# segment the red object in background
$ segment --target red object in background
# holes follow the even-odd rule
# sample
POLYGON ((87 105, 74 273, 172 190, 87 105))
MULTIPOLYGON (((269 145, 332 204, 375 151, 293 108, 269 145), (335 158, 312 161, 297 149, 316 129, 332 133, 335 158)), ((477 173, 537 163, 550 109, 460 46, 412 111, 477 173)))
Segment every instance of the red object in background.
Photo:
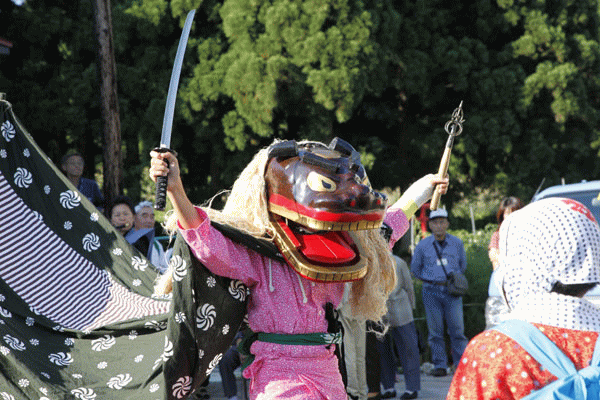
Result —
POLYGON ((427 231, 427 224, 428 220, 427 213, 429 211, 430 207, 430 203, 426 203, 422 206, 421 206, 419 214, 417 218, 420 222, 421 228, 421 233, 423 237, 427 231))
POLYGON ((6 55, 10 54, 10 50, 13 46, 12 42, 0 37, 0 54, 2 55, 6 55))

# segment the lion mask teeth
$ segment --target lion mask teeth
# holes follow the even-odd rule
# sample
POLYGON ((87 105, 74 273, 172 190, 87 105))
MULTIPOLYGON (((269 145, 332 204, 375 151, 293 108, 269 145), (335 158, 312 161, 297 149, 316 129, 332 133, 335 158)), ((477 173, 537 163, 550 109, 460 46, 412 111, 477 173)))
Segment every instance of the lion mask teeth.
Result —
POLYGON ((322 281, 343 281, 361 279, 366 272, 366 265, 361 261, 360 253, 349 232, 381 228, 388 199, 384 195, 372 190, 359 154, 353 147, 337 137, 329 146, 315 142, 297 144, 293 140, 273 145, 269 152, 269 160, 265 175, 267 185, 268 209, 271 214, 271 222, 275 235, 275 242, 292 267, 299 273, 307 278, 322 281), (306 235, 298 230, 292 230, 285 224, 286 220, 319 232, 306 235))

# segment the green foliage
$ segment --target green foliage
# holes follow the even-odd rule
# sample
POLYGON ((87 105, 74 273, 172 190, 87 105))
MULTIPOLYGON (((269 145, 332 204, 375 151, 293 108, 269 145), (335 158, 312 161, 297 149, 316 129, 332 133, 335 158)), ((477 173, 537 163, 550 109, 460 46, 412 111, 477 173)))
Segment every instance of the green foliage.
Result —
POLYGON ((453 205, 451 216, 451 225, 453 229, 464 229, 472 232, 472 218, 475 222, 475 229, 481 229, 488 223, 496 223, 496 214, 500 201, 504 196, 503 191, 499 188, 493 190, 476 188, 475 190, 469 193, 465 193, 463 199, 453 205))
MULTIPOLYGON (((598 6, 596 1, 566 2, 559 7, 552 1, 530 1, 517 5, 504 3, 503 7, 507 10, 519 15, 518 21, 523 24, 524 34, 513 42, 513 52, 515 57, 525 57, 536 61, 535 72, 531 73, 525 82, 523 103, 526 108, 531 108, 533 99, 545 92, 551 93, 553 99, 550 105, 555 120, 562 130, 566 130, 569 120, 584 121, 592 127, 596 126, 600 116, 599 111, 590 101, 598 97, 591 94, 598 91, 597 82, 588 80, 590 75, 596 75, 600 67, 599 59, 600 51, 598 40, 598 6)), ((516 22, 513 16, 510 21, 516 22)))
MULTIPOLYGON (((98 134, 100 125, 95 120, 94 110, 97 106, 97 91, 93 90, 96 80, 96 69, 92 62, 95 56, 92 29, 85 26, 93 27, 92 16, 92 3, 86 1, 57 5, 33 0, 18 8, 11 2, 1 3, 0 24, 3 28, 2 38, 8 38, 15 44, 8 59, 2 56, 0 70, 0 91, 7 93, 7 98, 13 105, 17 114, 23 116, 25 125, 35 136, 51 158, 57 162, 69 148, 76 148, 84 155, 88 167, 93 166, 102 158, 97 156, 103 139, 98 134)), ((88 168, 87 175, 93 176, 94 171, 88 168)))
POLYGON ((488 290, 489 282, 492 270, 490 261, 488 255, 488 245, 492 234, 496 227, 494 224, 486 226, 486 230, 476 232, 475 234, 464 232, 454 232, 454 234, 463 240, 467 254, 468 269, 466 275, 469 282, 469 293, 463 298, 464 306, 465 333, 468 338, 472 337, 485 329, 485 302, 488 296, 488 290))
MULTIPOLYGON (((193 200, 201 202, 230 185, 255 152, 276 138, 329 141, 334 135, 346 139, 361 151, 374 188, 405 187, 421 176, 437 170, 447 136, 443 128, 455 107, 464 100, 464 133, 456 140, 450 164, 451 190, 441 201, 464 216, 467 204, 480 201, 485 192, 498 198, 511 193, 528 200, 544 177, 546 185, 590 179, 600 172, 597 158, 600 147, 599 11, 597 1, 503 0, 458 1, 322 0, 119 0, 113 2, 113 31, 121 116, 125 192, 136 198, 148 195, 142 184, 149 151, 158 143, 171 70, 183 22, 189 10, 197 9, 184 63, 176 108, 172 146, 179 152, 186 185, 193 200)), ((101 171, 103 137, 98 95, 93 5, 89 0, 53 3, 29 0, 20 8, 9 1, 1 4, 2 37, 16 43, 9 57, 0 59, 0 86, 43 149, 56 161, 69 148, 82 151, 89 167, 87 177, 101 171)), ((476 217, 488 222, 484 207, 475 208, 476 217)))
MULTIPOLYGON (((28 0, 25 5, 11 10, 10 18, 0 23, 7 28, 6 34, 16 45, 7 62, 3 60, 0 70, 0 85, 25 125, 54 162, 58 163, 63 154, 70 149, 76 149, 84 155, 87 167, 84 175, 92 178, 102 171, 103 128, 100 112, 95 26, 92 2, 86 0, 48 4, 37 0, 28 0)), ((156 1, 143 10, 135 5, 128 9, 129 1, 114 1, 112 18, 113 26, 113 40, 117 71, 123 158, 123 191, 135 200, 141 197, 141 180, 143 168, 148 162, 150 149, 156 146, 159 139, 165 100, 174 53, 170 54, 177 43, 179 32, 171 21, 163 15, 166 8, 156 1)))
POLYGON ((150 22, 156 26, 158 26, 162 17, 166 12, 168 4, 163 1, 159 0, 146 0, 146 1, 143 7, 139 4, 135 3, 130 6, 125 12, 140 19, 146 20, 150 22))
POLYGON ((368 87, 371 70, 381 68, 378 52, 379 47, 372 38, 375 25, 387 22, 389 18, 383 15, 390 8, 377 3, 378 15, 368 11, 363 2, 353 1, 322 2, 318 1, 291 2, 286 0, 273 1, 237 1, 224 1, 218 12, 223 29, 198 42, 200 61, 188 86, 190 105, 194 110, 222 108, 224 100, 236 111, 212 113, 221 116, 228 150, 244 150, 256 135, 266 138, 287 136, 317 138, 330 136, 329 126, 333 117, 341 123, 349 120, 368 87))

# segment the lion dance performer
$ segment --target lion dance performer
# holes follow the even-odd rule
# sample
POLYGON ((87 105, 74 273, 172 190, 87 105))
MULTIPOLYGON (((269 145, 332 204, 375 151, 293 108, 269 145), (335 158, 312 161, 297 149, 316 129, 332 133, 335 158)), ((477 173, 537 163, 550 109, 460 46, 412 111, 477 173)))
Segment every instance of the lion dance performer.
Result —
MULTIPOLYGON (((409 228, 408 218, 432 196, 435 185, 440 184, 445 192, 448 180, 429 175, 419 180, 408 189, 398 202, 388 209, 386 196, 372 190, 357 150, 337 137, 328 146, 318 142, 278 141, 257 153, 235 182, 222 211, 194 206, 185 193, 176 156, 168 152, 152 152, 150 175, 155 182, 158 176, 168 176, 167 194, 175 210, 169 224, 172 229, 178 228, 196 258, 215 274, 239 280, 246 284, 251 293, 248 304, 248 324, 253 333, 249 349, 254 358, 242 375, 251 380, 249 391, 252 399, 347 399, 333 344, 339 341, 339 334, 328 332, 327 307, 337 307, 343 296, 345 282, 351 282, 350 301, 354 315, 377 322, 386 311, 386 298, 395 285, 395 275, 389 249, 409 228), (283 257, 278 261, 231 240, 212 226, 214 222, 234 227, 254 237, 273 241, 283 257), (379 231, 383 222, 393 230, 391 241, 387 243, 379 231)), ((169 273, 158 291, 169 291, 169 273)))

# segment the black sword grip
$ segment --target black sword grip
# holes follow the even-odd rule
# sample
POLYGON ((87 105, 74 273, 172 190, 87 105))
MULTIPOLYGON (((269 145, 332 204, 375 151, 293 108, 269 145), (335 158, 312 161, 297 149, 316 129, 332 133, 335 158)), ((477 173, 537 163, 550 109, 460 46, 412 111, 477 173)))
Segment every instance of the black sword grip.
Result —
MULTIPOLYGON (((154 208, 157 210, 162 211, 166 208, 166 195, 168 183, 168 176, 159 176, 156 181, 155 202, 154 208)), ((159 152, 171 152, 175 154, 173 150, 167 148, 162 147, 153 149, 153 150, 159 152)), ((168 165, 168 160, 163 160, 168 165)))
POLYGON ((155 204, 154 208, 157 210, 162 211, 166 208, 166 196, 168 176, 158 176, 156 182, 156 187, 155 204))

